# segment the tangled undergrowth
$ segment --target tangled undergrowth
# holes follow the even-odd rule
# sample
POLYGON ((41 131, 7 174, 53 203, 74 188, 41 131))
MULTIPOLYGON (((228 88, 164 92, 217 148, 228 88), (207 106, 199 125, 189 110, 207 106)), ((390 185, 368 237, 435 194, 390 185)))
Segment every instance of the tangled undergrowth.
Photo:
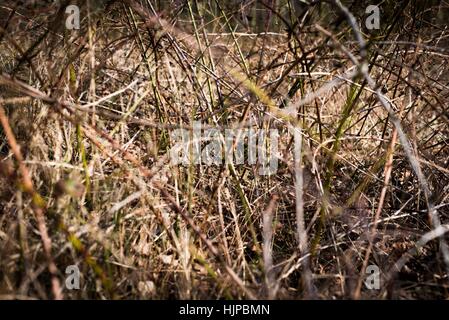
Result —
POLYGON ((301 12, 288 1, 248 1, 238 6, 229 2, 192 0, 161 3, 150 0, 29 2, 1 1, 0 15, 0 298, 163 299, 219 299, 268 298, 272 299, 421 298, 448 298, 449 264, 446 233, 449 229, 449 78, 448 1, 382 1, 380 30, 365 29, 365 4, 355 1, 315 1, 301 12), (196 121, 223 133, 227 129, 279 130, 277 168, 272 175, 261 174, 262 162, 175 165, 169 161, 174 143, 171 133, 180 128, 190 130, 196 121), (80 6, 80 30, 67 30, 65 8, 71 4, 80 6), (79 291, 66 288, 66 267, 76 264, 81 276, 79 291), (371 265, 380 269, 380 288, 371 291, 365 283, 371 265))

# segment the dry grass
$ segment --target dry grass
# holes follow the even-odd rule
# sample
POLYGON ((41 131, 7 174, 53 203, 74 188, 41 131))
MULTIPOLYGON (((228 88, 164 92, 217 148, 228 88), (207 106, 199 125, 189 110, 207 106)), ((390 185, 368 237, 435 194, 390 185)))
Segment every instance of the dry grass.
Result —
MULTIPOLYGON (((367 43, 365 56, 347 16, 338 14, 338 0, 310 6, 309 15, 294 25, 288 6, 270 0, 258 5, 272 22, 255 28, 240 21, 244 9, 217 5, 223 1, 176 1, 159 9, 153 1, 81 1, 81 31, 65 30, 64 7, 35 0, 35 4, 17 5, 15 1, 3 1, 0 7, 0 265, 0 298, 163 299, 321 298, 448 298, 449 277, 444 257, 449 219, 449 107, 449 42, 447 28, 448 2, 385 1, 380 31, 360 30, 367 43), (271 176, 259 175, 260 165, 238 164, 174 166, 170 164, 171 129, 191 127, 195 120, 214 128, 276 128, 280 131, 278 171, 271 176), (366 266, 374 263, 381 269, 381 290, 368 290, 363 284, 366 266), (81 270, 81 290, 58 289, 64 286, 66 267, 75 263, 81 270), (358 72, 364 62, 369 68, 367 72, 358 72)), ((356 17, 364 17, 364 6, 343 2, 356 17)))

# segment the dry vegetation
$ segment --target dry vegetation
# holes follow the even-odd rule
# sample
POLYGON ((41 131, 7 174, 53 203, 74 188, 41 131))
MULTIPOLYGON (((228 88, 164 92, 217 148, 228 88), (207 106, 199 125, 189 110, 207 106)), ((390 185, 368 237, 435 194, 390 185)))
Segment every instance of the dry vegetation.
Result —
POLYGON ((381 1, 381 30, 367 30, 364 25, 366 2, 342 1, 358 19, 367 50, 360 50, 361 44, 339 2, 315 1, 300 14, 291 1, 247 1, 239 6, 231 1, 164 1, 142 0, 78 1, 81 11, 81 30, 65 29, 65 7, 77 1, 2 1, 0 5, 0 298, 165 299, 317 298, 322 299, 370 298, 447 298, 449 287, 447 236, 449 217, 449 71, 448 1, 381 1), (270 177, 258 174, 259 164, 174 166, 169 164, 170 130, 191 126, 195 120, 216 128, 277 128, 279 132, 279 169, 270 177), (81 290, 64 290, 65 268, 76 263, 81 272, 81 290), (376 264, 381 270, 381 290, 368 290, 363 283, 367 265, 376 264), (302 156, 294 157, 295 145, 302 156), (290 132, 297 127, 296 140, 290 132))

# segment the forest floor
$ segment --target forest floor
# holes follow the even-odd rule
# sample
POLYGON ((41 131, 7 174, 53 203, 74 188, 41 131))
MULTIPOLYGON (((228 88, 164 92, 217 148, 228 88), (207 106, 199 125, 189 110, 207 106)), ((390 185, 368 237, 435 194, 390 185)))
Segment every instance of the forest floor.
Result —
MULTIPOLYGON (((97 7, 81 6, 80 30, 67 30, 65 7, 54 4, 18 4, 14 1, 3 1, 0 8, 0 298, 6 299, 168 299, 304 299, 440 299, 449 298, 449 236, 449 35, 446 21, 428 20, 449 9, 448 3, 423 10, 408 1, 385 1, 394 8, 383 12, 380 30, 354 29, 350 17, 335 3, 323 3, 319 13, 314 5, 299 23, 293 24, 272 13, 284 25, 275 32, 255 32, 241 27, 236 14, 209 2, 191 1, 159 12, 150 1, 107 1, 97 7), (209 134, 215 134, 220 161, 213 162, 206 153, 212 145, 209 134), (174 134, 181 132, 192 143, 181 145, 174 134), (173 157, 182 155, 188 161, 173 163, 173 157), (191 159, 195 152, 201 153, 201 162, 191 159), (226 162, 228 146, 235 156, 226 162), (79 289, 73 277, 79 272, 79 289)), ((349 8, 359 20, 366 13, 349 8)))

